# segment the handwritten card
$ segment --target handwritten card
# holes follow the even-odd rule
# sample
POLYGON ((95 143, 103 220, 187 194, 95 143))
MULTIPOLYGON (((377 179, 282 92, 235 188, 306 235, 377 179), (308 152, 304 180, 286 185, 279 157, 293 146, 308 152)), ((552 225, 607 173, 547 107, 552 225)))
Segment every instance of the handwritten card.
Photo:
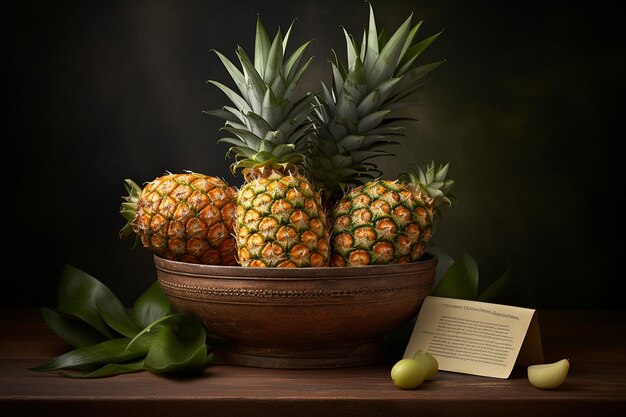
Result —
POLYGON ((506 379, 509 377, 515 364, 524 365, 543 363, 543 356, 537 314, 535 310, 511 306, 456 299, 428 296, 423 303, 403 358, 412 358, 417 350, 427 351, 437 359, 440 370, 506 379))

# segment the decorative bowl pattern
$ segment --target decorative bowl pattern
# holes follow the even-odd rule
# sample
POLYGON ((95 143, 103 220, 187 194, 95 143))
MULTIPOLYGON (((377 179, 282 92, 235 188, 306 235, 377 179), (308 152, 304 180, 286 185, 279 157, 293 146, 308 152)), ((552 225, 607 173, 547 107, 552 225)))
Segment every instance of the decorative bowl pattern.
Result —
POLYGON ((226 339, 228 343, 220 354, 231 363, 249 366, 276 368, 323 368, 353 366, 372 363, 382 359, 384 335, 408 322, 416 315, 423 300, 432 291, 437 260, 433 255, 425 254, 421 261, 415 263, 365 267, 284 269, 280 268, 246 268, 238 266, 220 266, 193 264, 168 260, 155 256, 158 280, 171 303, 178 311, 194 315, 203 323, 209 333, 226 339))

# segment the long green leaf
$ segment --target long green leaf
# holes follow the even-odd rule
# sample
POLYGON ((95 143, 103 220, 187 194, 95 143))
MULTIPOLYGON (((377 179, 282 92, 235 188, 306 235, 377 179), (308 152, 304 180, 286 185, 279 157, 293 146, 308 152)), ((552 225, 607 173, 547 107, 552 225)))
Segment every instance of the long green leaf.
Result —
POLYGON ((152 335, 148 335, 151 337, 136 338, 136 342, 127 350, 130 340, 129 338, 120 338, 108 340, 99 344, 86 346, 75 349, 59 356, 46 363, 31 369, 37 371, 46 371, 62 369, 71 369, 88 365, 102 365, 110 363, 125 362, 146 355, 150 346, 152 335))
POLYGON ((249 112, 252 110, 248 104, 243 98, 230 88, 219 82, 211 80, 207 81, 214 85, 224 92, 238 109, 244 114, 249 112))
POLYGON ((98 300, 97 304, 100 315, 107 324, 117 332, 124 336, 131 338, 135 336, 142 328, 134 321, 118 299, 116 298, 98 300))
POLYGON ((42 306, 41 312, 44 320, 50 329, 59 337, 69 344, 75 347, 81 347, 99 343, 105 340, 105 336, 84 322, 79 320, 68 318, 61 315, 55 311, 42 306))
POLYGON ((145 335, 156 330, 154 340, 146 357, 144 368, 156 372, 183 372, 191 370, 196 370, 206 364, 207 360, 206 332, 203 326, 195 317, 179 314, 172 314, 154 321, 141 332, 128 345, 129 349, 145 335))
POLYGON ((246 143, 249 148, 257 150, 261 149, 262 145, 262 139, 255 135, 247 129, 238 129, 229 127, 225 127, 221 129, 231 133, 239 138, 246 143))
POLYGON ((225 67, 241 93, 244 99, 248 98, 247 94, 247 90, 244 76, 238 68, 226 57, 218 51, 214 50, 214 51, 222 62, 225 67))
POLYGON ((365 57, 364 64, 366 71, 370 71, 379 55, 378 40, 378 35, 373 8, 370 3, 369 8, 370 8, 369 15, 369 23, 367 33, 367 51, 365 57))
POLYGON ((411 89, 423 82, 428 74, 444 62, 445 61, 440 61, 432 63, 419 66, 411 69, 402 77, 400 81, 397 85, 397 89, 400 93, 399 95, 407 96, 407 90, 411 89))
POLYGON ((478 281, 478 268, 474 260, 466 253, 450 267, 442 277, 434 289, 431 295, 442 297, 455 298, 460 299, 475 300, 477 295, 478 281))
POLYGON ((117 334, 103 319, 98 308, 98 302, 101 300, 118 300, 111 290, 95 278, 77 268, 70 265, 66 265, 61 276, 57 296, 57 307, 60 312, 68 315, 77 317, 84 321, 108 338, 115 338, 117 334))
POLYGON ((380 92, 380 96, 379 103, 384 103, 390 97, 394 95, 397 91, 396 87, 401 80, 401 78, 391 78, 380 85, 377 90, 380 92))
POLYGON ((261 117, 266 120, 271 129, 274 130, 277 128, 282 118, 282 115, 280 103, 277 98, 274 94, 272 90, 268 88, 263 99, 262 110, 261 117))
POLYGON ((357 57, 354 66, 350 68, 343 85, 343 88, 348 91, 355 103, 359 103, 365 96, 368 90, 367 91, 366 73, 362 63, 359 57, 357 57))
POLYGON ((365 29, 364 28, 363 32, 361 44, 359 52, 359 57, 363 63, 366 59, 367 45, 367 33, 365 29))
POLYGON ((263 26, 260 17, 257 15, 256 27, 255 44, 254 65, 258 73, 264 78, 265 67, 271 44, 269 38, 268 34, 266 30, 263 26))
POLYGON ((478 301, 489 302, 497 302, 502 300, 507 294, 510 288, 511 280, 511 265, 509 261, 507 267, 507 268, 503 275, 484 290, 483 291, 478 298, 478 301))
POLYGON ((310 57, 295 73, 286 88, 285 92, 282 99, 290 103, 297 102, 299 100, 294 100, 294 96, 296 93, 299 85, 308 69, 311 65, 313 58, 314 57, 310 57))
POLYGON ((205 114, 223 119, 227 121, 237 122, 241 122, 240 121, 235 115, 228 111, 223 109, 216 109, 212 110, 203 110, 202 112, 205 114))
POLYGON ((162 290, 157 280, 135 301, 133 308, 133 319, 144 328, 156 320, 173 312, 168 299, 162 290))
POLYGON ((103 366, 92 372, 86 373, 71 373, 61 372, 60 375, 66 377, 80 379, 85 379, 100 378, 136 372, 144 370, 144 358, 136 361, 125 363, 111 363, 103 366))
POLYGON ((289 84, 299 65, 299 63, 304 53, 311 42, 310 40, 299 47, 287 60, 285 64, 284 71, 284 75, 286 80, 288 85, 289 84))
POLYGON ((381 110, 370 114, 359 120, 358 127, 358 133, 364 134, 373 129, 379 126, 383 120, 390 112, 389 110, 381 110))
POLYGON ((252 109, 255 112, 260 112, 263 97, 267 88, 267 86, 260 75, 256 70, 254 66, 245 52, 240 46, 235 50, 244 71, 244 81, 248 99, 252 109))
POLYGON ((347 69, 348 71, 355 65, 356 59, 359 55, 356 50, 354 40, 351 35, 347 32, 345 28, 342 27, 344 34, 346 43, 347 53, 347 69))
POLYGON ((368 85, 370 88, 374 88, 392 76, 410 29, 412 14, 411 14, 392 36, 380 53, 375 63, 368 74, 368 85))
POLYGON ((429 37, 410 47, 402 59, 398 66, 399 67, 396 72, 396 76, 401 76, 410 69, 414 62, 421 53, 426 49, 441 35, 443 31, 429 37))
POLYGON ((283 54, 282 43, 283 40, 281 30, 279 29, 271 45, 263 76, 263 80, 268 84, 272 83, 275 77, 285 74, 281 74, 284 62, 284 58, 283 54))
POLYGON ((423 22, 421 21, 416 24, 413 27, 409 33, 405 42, 405 44, 401 52, 400 57, 400 61, 397 65, 396 67, 401 67, 402 63, 404 60, 407 52, 412 45, 413 41, 423 22))
POLYGON ((284 54, 285 56, 288 43, 292 30, 294 24, 296 19, 293 19, 283 39, 282 46, 283 52, 283 56, 284 54))

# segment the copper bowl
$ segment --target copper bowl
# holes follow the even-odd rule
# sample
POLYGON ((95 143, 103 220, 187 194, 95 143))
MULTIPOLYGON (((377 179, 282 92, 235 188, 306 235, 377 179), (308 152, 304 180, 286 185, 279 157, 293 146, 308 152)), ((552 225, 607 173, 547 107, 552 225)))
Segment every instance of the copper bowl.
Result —
POLYGON ((415 263, 365 267, 284 269, 280 268, 248 268, 237 266, 218 266, 193 264, 168 260, 155 256, 158 280, 171 303, 178 311, 196 316, 204 325, 209 333, 228 340, 226 346, 220 354, 228 362, 241 365, 285 369, 326 368, 362 365, 382 360, 384 335, 410 321, 417 313, 422 301, 433 289, 437 257, 426 253, 421 261, 415 263))

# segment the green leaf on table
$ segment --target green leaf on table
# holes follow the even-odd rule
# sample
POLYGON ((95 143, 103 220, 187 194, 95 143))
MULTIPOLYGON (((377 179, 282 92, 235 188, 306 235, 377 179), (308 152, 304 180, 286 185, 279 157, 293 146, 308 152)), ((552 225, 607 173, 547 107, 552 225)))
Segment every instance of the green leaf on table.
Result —
POLYGON ((125 362, 134 359, 145 356, 150 348, 152 337, 138 338, 131 348, 127 348, 130 342, 130 338, 118 338, 105 341, 95 345, 91 345, 78 348, 61 355, 44 364, 31 369, 37 371, 46 371, 64 369, 72 369, 81 368, 87 365, 91 366, 100 365, 111 363, 125 362))
POLYGON ((57 311, 42 307, 42 314, 49 327, 58 335, 76 348, 32 369, 36 371, 71 370, 60 375, 72 378, 97 378, 145 370, 168 373, 187 373, 204 368, 214 358, 208 351, 207 341, 211 346, 224 341, 217 338, 208 338, 205 329, 195 317, 175 313, 157 281, 137 299, 131 312, 125 308, 112 291, 94 277, 68 264, 63 270, 57 296, 57 311))
POLYGON ((57 296, 57 307, 60 312, 68 315, 77 317, 86 322, 105 336, 110 339, 120 336, 103 320, 98 305, 99 301, 117 299, 110 289, 95 278, 77 268, 70 265, 66 265, 61 276, 57 296))
POLYGON ((44 320, 50 329, 59 337, 69 344, 75 347, 81 347, 99 343, 107 339, 102 334, 84 322, 76 319, 65 317, 55 311, 45 307, 41 307, 41 312, 44 320))
POLYGON ((510 287, 511 279, 511 265, 508 261, 506 270, 500 278, 495 281, 482 292, 478 298, 478 301, 487 302, 495 302, 500 300, 505 297, 510 287))
MULTIPOLYGON (((157 320, 145 328, 136 338, 140 337, 145 333, 157 330, 152 344, 144 362, 144 369, 155 372, 170 373, 176 372, 181 373, 197 371, 205 366, 211 357, 207 353, 206 332, 203 326, 195 317, 181 314, 172 314, 157 320)), ((134 340, 128 346, 133 346, 134 340)))
POLYGON ((451 266, 442 277, 432 292, 433 296, 472 300, 476 299, 477 293, 479 276, 477 264, 472 257, 466 253, 451 266))
POLYGON ((97 301, 98 312, 99 312, 103 320, 113 329, 125 337, 132 338, 140 332, 142 328, 134 321, 117 297, 112 298, 106 295, 97 301))
POLYGON ((135 301, 132 311, 134 320, 143 327, 146 327, 158 319, 173 313, 172 309, 167 298, 163 292, 157 280, 135 301))
POLYGON ((144 358, 136 361, 125 363, 113 363, 105 365, 92 372, 86 373, 67 373, 63 372, 59 374, 64 377, 85 379, 106 377, 111 376, 141 371, 143 370, 144 358))

